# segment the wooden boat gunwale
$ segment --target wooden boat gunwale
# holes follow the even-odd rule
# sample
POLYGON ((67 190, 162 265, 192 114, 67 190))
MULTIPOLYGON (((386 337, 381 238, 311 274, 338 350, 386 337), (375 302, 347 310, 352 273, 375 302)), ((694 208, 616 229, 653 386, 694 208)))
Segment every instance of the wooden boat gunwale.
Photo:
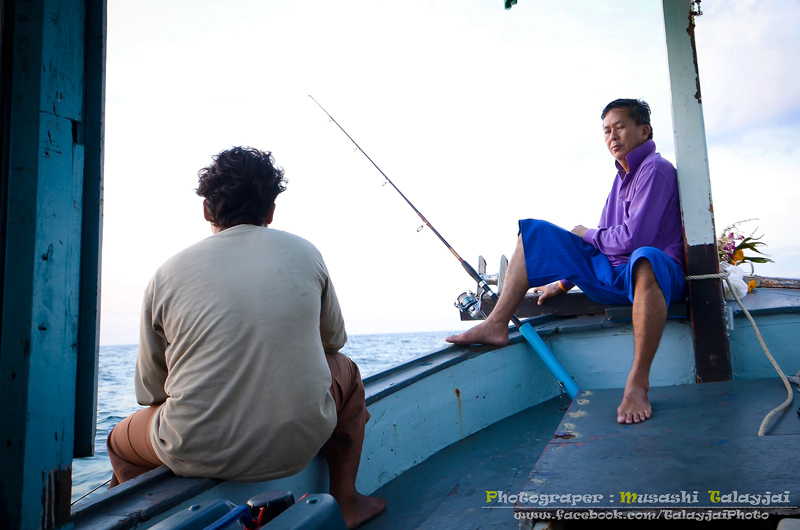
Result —
MULTIPOLYGON (((442 449, 512 415, 559 395, 557 384, 522 336, 512 331, 507 347, 478 346, 468 347, 448 346, 365 378, 368 406, 373 418, 368 425, 358 485, 362 491, 373 492, 442 449), (489 413, 495 406, 475 407, 468 399, 469 381, 479 382, 490 378, 497 408, 509 406, 501 412, 489 413), (538 392, 514 401, 499 394, 513 394, 508 388, 513 372, 538 392), (409 419, 410 402, 419 405, 420 399, 410 400, 409 395, 432 395, 429 408, 410 411, 412 416, 432 418, 425 428, 409 419), (427 429, 440 423, 448 424, 436 436, 440 445, 419 443, 427 429), (462 389, 459 396, 453 395, 453 388, 462 389), (493 375, 488 372, 496 367, 501 371, 493 375), (404 415, 408 423, 403 427, 404 415)), ((141 523, 140 528, 155 524, 170 514, 206 499, 221 498, 242 502, 255 492, 284 488, 300 493, 325 490, 327 486, 327 467, 319 455, 306 470, 295 476, 259 484, 241 484, 210 479, 175 477, 167 468, 160 468, 94 498, 89 498, 75 506, 72 517, 76 528, 129 528, 141 523), (109 513, 118 515, 113 524, 99 524, 109 513)), ((630 334, 630 323, 609 321, 605 316, 563 317, 544 315, 535 319, 537 331, 563 361, 570 354, 560 351, 558 343, 573 344, 568 335, 612 338, 630 334)), ((784 289, 760 289, 743 300, 763 322, 776 324, 767 328, 767 335, 786 325, 800 327, 800 322, 784 318, 800 311, 800 291, 784 289)), ((738 320, 732 341, 735 373, 740 378, 774 376, 774 372, 765 374, 762 364, 751 351, 742 362, 735 344, 752 332, 739 311, 733 311, 738 320)), ((666 334, 683 334, 689 326, 687 318, 679 318, 668 323, 666 334)), ((614 376, 617 382, 610 387, 620 388, 625 384, 622 376, 614 376)), ((672 384, 694 384, 683 375, 672 384)), ((609 364, 620 362, 620 358, 607 359, 609 364)), ((576 378, 585 379, 586 374, 575 372, 576 378)), ((604 358, 604 352, 593 354, 604 358)))

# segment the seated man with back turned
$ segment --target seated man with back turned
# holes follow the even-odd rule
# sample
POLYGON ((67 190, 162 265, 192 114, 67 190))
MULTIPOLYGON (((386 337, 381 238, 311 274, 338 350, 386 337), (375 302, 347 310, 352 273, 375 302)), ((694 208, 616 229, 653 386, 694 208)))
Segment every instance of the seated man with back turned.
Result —
POLYGON ((262 481, 291 475, 303 470, 320 450, 330 466, 330 492, 337 501, 349 528, 354 528, 385 509, 385 500, 358 494, 355 484, 368 415, 364 387, 356 363, 338 351, 346 342, 345 326, 334 287, 319 251, 308 240, 267 227, 273 220, 276 196, 286 189, 282 168, 276 167, 270 153, 239 146, 218 154, 211 165, 199 171, 198 195, 204 196, 204 213, 213 235, 176 254, 159 268, 148 285, 144 296, 135 384, 137 401, 147 407, 126 418, 111 431, 107 445, 114 472, 111 487, 164 464, 180 476, 201 476, 245 482, 262 481))
POLYGON ((648 397, 650 368, 664 329, 668 305, 685 299, 683 234, 676 172, 673 166, 656 152, 650 122, 650 109, 646 102, 633 99, 618 99, 607 105, 601 114, 606 145, 616 162, 617 173, 596 230, 579 225, 569 232, 544 221, 530 219, 521 221, 517 246, 506 273, 504 287, 496 307, 484 322, 460 335, 448 337, 446 341, 458 344, 477 343, 503 345, 508 342, 508 322, 530 287, 540 293, 539 304, 578 285, 590 299, 608 305, 633 304, 634 358, 617 415, 618 423, 639 423, 650 418, 652 410, 648 397))

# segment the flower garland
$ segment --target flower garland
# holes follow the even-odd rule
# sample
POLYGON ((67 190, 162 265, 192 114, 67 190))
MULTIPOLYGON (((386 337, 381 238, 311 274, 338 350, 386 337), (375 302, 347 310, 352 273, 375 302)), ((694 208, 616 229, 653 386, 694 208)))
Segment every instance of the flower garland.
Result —
POLYGON ((738 228, 741 224, 758 219, 746 219, 732 224, 723 229, 721 234, 717 240, 717 244, 720 262, 729 263, 733 265, 737 265, 748 262, 755 263, 762 263, 775 262, 771 259, 763 256, 763 253, 756 247, 763 246, 767 245, 760 240, 763 236, 754 236, 758 227, 747 236, 743 235, 738 228), (762 256, 745 255, 745 251, 751 251, 762 255, 762 256))

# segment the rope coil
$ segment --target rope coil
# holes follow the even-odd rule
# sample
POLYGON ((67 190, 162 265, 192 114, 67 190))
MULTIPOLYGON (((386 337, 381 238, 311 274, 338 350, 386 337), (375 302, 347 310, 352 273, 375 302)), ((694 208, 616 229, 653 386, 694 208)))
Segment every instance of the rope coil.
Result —
POLYGON ((721 271, 720 273, 699 275, 686 276, 685 280, 723 279, 726 281, 729 290, 733 295, 736 301, 751 324, 755 332, 759 342, 766 355, 778 373, 787 390, 788 396, 786 400, 780 405, 768 413, 762 421, 758 432, 758 436, 764 436, 769 422, 778 414, 790 406, 793 400, 793 396, 791 387, 786 377, 767 347, 754 320, 747 309, 744 306, 732 285, 729 277, 730 273, 727 271, 721 271))

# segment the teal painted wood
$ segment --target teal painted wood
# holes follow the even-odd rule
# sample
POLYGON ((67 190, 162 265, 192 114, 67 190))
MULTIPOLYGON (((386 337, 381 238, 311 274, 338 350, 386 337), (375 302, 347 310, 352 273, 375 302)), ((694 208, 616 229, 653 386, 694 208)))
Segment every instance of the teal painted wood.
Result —
MULTIPOLYGON (((369 493, 446 447, 488 426, 559 394, 560 390, 547 368, 518 333, 513 333, 509 347, 498 349, 486 347, 464 348, 451 347, 365 379, 370 414, 357 484, 359 491, 369 493)), ((222 498, 241 504, 256 493, 274 489, 290 489, 297 497, 310 491, 327 491, 327 465, 318 456, 307 469, 297 475, 274 481, 252 484, 223 482, 176 504, 167 482, 156 483, 148 492, 126 493, 133 485, 127 483, 103 494, 90 502, 76 505, 77 528, 129 528, 127 521, 137 521, 143 513, 154 514, 136 528, 146 528, 199 500, 222 498), (169 507, 156 508, 160 502, 169 507)))
POLYGON ((516 527, 512 505, 499 505, 489 494, 499 492, 509 495, 522 490, 541 452, 551 439, 565 412, 560 399, 554 398, 494 424, 467 438, 449 446, 377 490, 374 494, 389 500, 388 510, 365 525, 362 530, 405 530, 409 529, 460 530, 479 528, 483 530, 505 530, 516 527))
POLYGON ((682 508, 698 511, 725 508, 757 509, 765 513, 799 515, 796 470, 790 465, 800 448, 800 423, 792 410, 775 418, 764 437, 757 436, 758 428, 771 403, 779 403, 785 396, 785 388, 774 374, 772 378, 655 388, 650 393, 653 409, 653 419, 638 425, 618 425, 615 420, 615 408, 622 396, 622 389, 585 390, 573 403, 549 445, 536 464, 525 488, 529 500, 518 502, 516 509, 527 511, 584 510, 607 511, 622 509, 652 510, 682 508), (723 503, 711 500, 710 491, 756 495, 781 494, 782 499, 755 506, 746 501, 723 503), (650 497, 630 504, 621 499, 621 491, 650 497), (588 494, 592 499, 575 502, 559 496, 566 493, 582 496, 588 494), (543 503, 542 495, 556 495, 558 499, 550 499, 543 503), (681 491, 687 491, 691 497, 681 495, 681 491))
POLYGON ((2 341, 0 345, 0 398, 3 403, 15 403, 0 418, 0 431, 4 439, 0 445, 0 516, 14 528, 20 527, 23 521, 32 522, 33 508, 24 498, 25 455, 28 431, 27 427, 28 389, 31 373, 30 358, 33 340, 33 275, 36 246, 36 186, 38 181, 39 103, 41 88, 41 55, 43 7, 39 2, 16 7, 13 42, 14 52, 12 78, 12 103, 9 120, 13 134, 9 141, 9 159, 4 160, 8 176, 6 251, 4 258, 4 292, 2 322, 2 341))
MULTIPOLYGON (((798 346, 798 337, 800 337, 800 317, 796 314, 777 314, 773 315, 755 315, 754 317, 764 340, 774 358, 786 375, 796 375, 800 369, 800 352, 798 346)), ((734 330, 730 332, 731 336, 731 352, 734 380, 767 378, 776 376, 776 371, 764 353, 748 320, 743 317, 735 319, 734 330)))
POLYGON ((14 3, 13 34, 13 70, 4 70, 11 78, 11 104, 8 129, 9 155, 3 162, 8 179, 2 329, 0 348, 0 399, 6 408, 0 419, 0 511, 7 528, 70 528, 69 519, 75 407, 75 378, 78 338, 85 150, 76 137, 83 119, 85 66, 84 62, 85 2, 81 0, 35 0, 14 3))
MULTIPOLYGON (((368 406, 372 417, 368 424, 358 481, 358 488, 365 493, 374 491, 474 433, 558 394, 558 388, 551 374, 518 333, 511 333, 509 346, 503 348, 481 347, 466 348, 448 347, 365 379, 368 406)), ((144 514, 149 518, 137 528, 146 528, 196 500, 223 498, 240 503, 256 493, 272 489, 289 489, 297 495, 310 491, 326 491, 327 467, 319 456, 300 474, 284 479, 257 484, 213 483, 187 496, 188 488, 199 487, 190 479, 171 478, 152 482, 146 491, 128 492, 128 483, 80 506, 81 520, 76 523, 76 528, 119 528, 122 516, 136 520, 144 514), (180 486, 174 481, 188 481, 189 486, 180 486)), ((602 317, 563 319, 548 316, 537 319, 537 332, 583 387, 622 389, 632 359, 633 337, 630 323, 609 322, 602 317)), ((792 298, 789 291, 763 289, 744 299, 745 306, 754 311, 768 342, 775 342, 774 350, 789 371, 797 358, 779 340, 788 341, 800 321, 800 297, 792 298)), ((683 385, 695 387, 691 326, 685 318, 668 321, 650 376, 653 388, 683 385)), ((738 319, 732 340, 743 374, 759 376, 763 353, 747 344, 752 331, 738 319)), ((613 414, 618 401, 606 405, 610 428, 615 426, 613 414)), ((777 403, 753 403, 766 411, 777 403)), ((454 468, 463 469, 463 463, 457 460, 450 462, 454 468)))
POLYGON ((369 408, 372 418, 368 424, 357 486, 364 491, 373 491, 445 447, 485 427, 560 394, 560 389, 547 368, 525 341, 501 349, 479 348, 483 353, 423 379, 384 398, 369 408))
MULTIPOLYGON (((595 320, 596 329, 585 329, 577 326, 577 321, 571 325, 559 325, 558 331, 547 336, 546 340, 569 372, 575 377, 580 388, 624 388, 633 358, 634 345, 632 324, 628 323, 612 323, 604 321, 604 317, 597 317, 586 321, 595 320)), ((667 322, 652 368, 650 379, 651 386, 665 386, 694 383, 695 379, 694 354, 691 325, 686 319, 676 319, 667 322)))
POLYGON ((86 37, 84 119, 74 129, 74 142, 84 146, 84 167, 81 254, 81 264, 76 391, 75 435, 73 458, 93 456, 96 430, 96 421, 99 351, 101 243, 102 239, 105 75, 106 49, 106 0, 86 0, 86 37))

